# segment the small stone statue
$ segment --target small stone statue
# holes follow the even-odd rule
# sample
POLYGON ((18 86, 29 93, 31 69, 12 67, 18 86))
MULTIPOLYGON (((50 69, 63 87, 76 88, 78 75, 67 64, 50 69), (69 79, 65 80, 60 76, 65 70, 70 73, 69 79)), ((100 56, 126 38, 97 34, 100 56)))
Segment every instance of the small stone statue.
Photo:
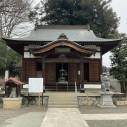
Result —
POLYGON ((109 92, 110 90, 110 80, 107 74, 105 73, 104 72, 101 76, 101 88, 102 92, 109 92))

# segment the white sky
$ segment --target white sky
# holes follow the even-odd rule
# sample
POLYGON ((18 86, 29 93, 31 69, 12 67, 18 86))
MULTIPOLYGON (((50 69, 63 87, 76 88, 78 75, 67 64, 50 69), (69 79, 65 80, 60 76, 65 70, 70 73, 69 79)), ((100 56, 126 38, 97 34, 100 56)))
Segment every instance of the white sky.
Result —
MULTIPOLYGON (((123 33, 127 33, 127 0, 112 0, 111 5, 112 8, 113 6, 113 10, 117 13, 118 17, 120 17, 120 22, 119 29, 118 27, 119 32, 123 33)), ((110 67, 111 60, 110 62, 109 56, 111 55, 109 52, 107 53, 103 56, 103 65, 108 66, 106 67, 110 67)), ((35 0, 35 3, 37 3, 41 0, 35 0)))

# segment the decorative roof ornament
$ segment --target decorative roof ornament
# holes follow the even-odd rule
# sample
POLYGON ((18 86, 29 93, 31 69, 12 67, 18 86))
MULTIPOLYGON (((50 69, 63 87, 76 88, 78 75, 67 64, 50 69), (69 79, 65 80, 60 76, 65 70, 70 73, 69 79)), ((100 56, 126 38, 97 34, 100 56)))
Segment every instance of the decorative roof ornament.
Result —
POLYGON ((58 37, 58 40, 68 40, 67 36, 63 33, 59 35, 61 36, 58 37))

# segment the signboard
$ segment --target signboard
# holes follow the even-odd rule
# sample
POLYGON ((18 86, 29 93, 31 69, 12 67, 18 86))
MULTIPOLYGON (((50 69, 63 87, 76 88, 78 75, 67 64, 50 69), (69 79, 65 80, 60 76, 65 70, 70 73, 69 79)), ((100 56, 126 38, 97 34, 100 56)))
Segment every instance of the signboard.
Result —
POLYGON ((29 78, 29 93, 39 93, 43 92, 43 78, 29 78))
POLYGON ((27 88, 28 89, 29 88, 29 84, 25 84, 24 86, 23 84, 23 88, 27 88))
POLYGON ((9 71, 7 69, 5 72, 5 81, 7 81, 9 77, 9 71))
POLYGON ((58 53, 70 53, 70 48, 64 48, 66 47, 62 48, 55 48, 55 52, 58 53))

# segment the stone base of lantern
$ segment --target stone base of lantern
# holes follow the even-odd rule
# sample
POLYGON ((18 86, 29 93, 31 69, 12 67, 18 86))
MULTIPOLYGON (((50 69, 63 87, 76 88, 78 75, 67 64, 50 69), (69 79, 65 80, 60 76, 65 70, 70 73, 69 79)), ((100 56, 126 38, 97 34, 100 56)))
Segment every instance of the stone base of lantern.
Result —
POLYGON ((21 108, 22 104, 22 98, 3 98, 3 108, 6 109, 17 109, 21 108))
POLYGON ((113 104, 112 95, 115 93, 110 92, 101 92, 100 104, 98 104, 99 107, 104 108, 114 108, 117 107, 113 104))

